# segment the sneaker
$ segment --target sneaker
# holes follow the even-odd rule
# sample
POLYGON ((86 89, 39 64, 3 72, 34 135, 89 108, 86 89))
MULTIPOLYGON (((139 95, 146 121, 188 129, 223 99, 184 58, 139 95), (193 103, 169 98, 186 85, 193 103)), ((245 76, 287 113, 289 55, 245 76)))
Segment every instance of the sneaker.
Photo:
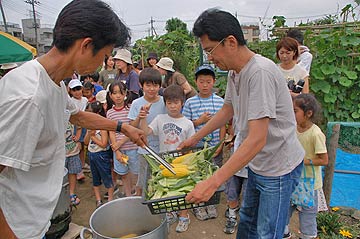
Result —
POLYGON ((167 213, 166 214, 166 219, 168 224, 170 225, 176 222, 177 221, 177 217, 178 217, 176 213, 177 212, 169 212, 167 213))
MULTIPOLYGON (((117 196, 118 192, 119 194, 119 188, 117 184, 114 189, 113 195, 115 196, 113 197, 117 196)), ((108 199, 109 195, 108 197, 108 192, 105 192, 104 194, 104 198, 107 199, 108 199)))
MULTIPOLYGON (((225 212, 225 217, 228 218, 229 218, 229 212, 230 208, 228 206, 225 212)), ((239 207, 237 207, 234 209, 234 210, 236 214, 239 210, 239 207)))
POLYGON ((209 217, 205 207, 197 207, 199 208, 194 208, 193 211, 194 214, 197 219, 203 221, 209 219, 209 217))
POLYGON ((79 182, 83 182, 84 179, 85 181, 85 174, 84 176, 83 171, 81 171, 81 172, 77 174, 77 181, 79 182))
POLYGON ((96 208, 100 207, 102 204, 103 206, 103 204, 101 200, 97 200, 96 203, 96 208))
POLYGON ((283 239, 290 239, 292 236, 291 232, 288 233, 283 235, 283 239))
POLYGON ((179 217, 179 221, 177 226, 175 231, 179 233, 184 232, 188 230, 188 227, 190 223, 190 219, 189 215, 186 217, 179 217))
POLYGON ((206 207, 207 214, 209 219, 212 219, 217 218, 218 215, 217 210, 215 205, 210 205, 206 207))
POLYGON ((89 166, 86 162, 83 167, 81 167, 83 168, 81 169, 90 170, 90 164, 89 166))
POLYGON ((226 219, 226 224, 224 229, 224 233, 229 234, 231 234, 235 232, 235 230, 237 223, 237 219, 232 217, 230 217, 226 219))

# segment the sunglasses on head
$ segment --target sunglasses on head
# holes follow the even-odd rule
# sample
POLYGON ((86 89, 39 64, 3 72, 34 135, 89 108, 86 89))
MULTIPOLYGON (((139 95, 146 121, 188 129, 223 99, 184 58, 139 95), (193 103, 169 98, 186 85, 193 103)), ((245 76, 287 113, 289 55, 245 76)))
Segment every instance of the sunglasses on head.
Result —
POLYGON ((77 86, 71 89, 73 91, 77 91, 82 90, 82 87, 81 86, 77 86))

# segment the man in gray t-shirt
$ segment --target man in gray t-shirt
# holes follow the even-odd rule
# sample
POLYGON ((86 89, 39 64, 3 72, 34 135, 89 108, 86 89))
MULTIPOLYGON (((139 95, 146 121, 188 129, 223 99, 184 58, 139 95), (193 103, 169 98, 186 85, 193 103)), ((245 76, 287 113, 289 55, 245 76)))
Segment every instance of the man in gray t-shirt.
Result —
POLYGON ((241 136, 239 147, 224 165, 209 179, 198 184, 193 191, 187 195, 186 200, 197 203, 209 200, 218 187, 239 170, 248 164, 248 181, 243 205, 240 211, 240 221, 237 238, 282 238, 290 205, 290 196, 302 172, 304 152, 296 136, 296 123, 291 98, 284 78, 278 68, 272 61, 256 54, 247 48, 240 25, 236 18, 229 13, 215 9, 209 9, 200 15, 194 25, 193 31, 195 36, 199 37, 203 49, 209 60, 213 62, 222 70, 229 71, 225 101, 221 110, 200 130, 193 136, 181 144, 181 148, 194 145, 203 137, 225 124, 233 117, 236 132, 241 136))

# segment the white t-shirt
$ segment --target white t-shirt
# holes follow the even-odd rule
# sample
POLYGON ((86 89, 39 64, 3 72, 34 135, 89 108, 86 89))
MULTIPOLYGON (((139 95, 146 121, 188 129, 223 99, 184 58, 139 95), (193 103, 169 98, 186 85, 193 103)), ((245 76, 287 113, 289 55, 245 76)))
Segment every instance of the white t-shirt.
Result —
POLYGON ((71 101, 63 81, 60 87, 53 82, 41 64, 36 60, 32 60, 13 70, 0 80, 0 86, 0 164, 7 166, 0 174, 0 206, 10 227, 18 238, 37 239, 43 237, 50 225, 50 219, 59 197, 62 185, 64 168, 65 152, 65 143, 64 134, 70 115, 78 113, 78 108, 71 101))
POLYGON ((278 65, 286 80, 286 82, 289 82, 290 80, 294 80, 295 84, 301 79, 305 80, 304 79, 309 76, 308 72, 303 67, 298 64, 295 64, 294 67, 288 70, 282 68, 280 67, 282 66, 278 65))
POLYGON ((181 142, 195 134, 195 130, 192 121, 183 116, 180 118, 173 118, 166 114, 161 114, 156 116, 154 120, 150 123, 149 127, 152 129, 154 135, 158 135, 160 146, 160 152, 166 152, 175 150, 181 142))
POLYGON ((73 97, 71 99, 75 104, 81 111, 85 111, 88 101, 89 100, 85 97, 81 97, 81 99, 77 99, 73 97))
MULTIPOLYGON (((106 151, 107 149, 108 148, 103 148, 98 145, 92 140, 90 139, 88 147, 88 151, 92 153, 100 152, 102 151, 106 151)), ((101 132, 100 130, 96 130, 95 133, 96 139, 97 137, 100 141, 101 139, 101 132)))
POLYGON ((291 98, 284 77, 277 66, 270 60, 259 55, 255 55, 250 60, 237 75, 234 71, 229 71, 228 79, 225 97, 225 104, 230 104, 234 112, 234 125, 239 141, 240 145, 248 135, 248 121, 265 118, 269 118, 267 137, 266 144, 262 149, 248 164, 250 169, 257 174, 264 176, 281 176, 289 173, 300 164, 304 156, 304 151, 296 136, 296 123, 291 98))

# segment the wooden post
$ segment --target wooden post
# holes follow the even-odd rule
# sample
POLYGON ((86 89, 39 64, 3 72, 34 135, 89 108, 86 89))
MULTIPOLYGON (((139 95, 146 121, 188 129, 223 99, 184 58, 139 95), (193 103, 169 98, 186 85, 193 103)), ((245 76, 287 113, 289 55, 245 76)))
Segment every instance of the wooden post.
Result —
POLYGON ((325 169, 324 183, 323 186, 324 193, 328 207, 330 205, 330 201, 332 189, 332 185, 334 174, 335 163, 336 157, 336 150, 338 146, 338 143, 340 131, 340 124, 335 124, 333 127, 332 132, 328 146, 327 150, 328 152, 328 164, 325 169))

